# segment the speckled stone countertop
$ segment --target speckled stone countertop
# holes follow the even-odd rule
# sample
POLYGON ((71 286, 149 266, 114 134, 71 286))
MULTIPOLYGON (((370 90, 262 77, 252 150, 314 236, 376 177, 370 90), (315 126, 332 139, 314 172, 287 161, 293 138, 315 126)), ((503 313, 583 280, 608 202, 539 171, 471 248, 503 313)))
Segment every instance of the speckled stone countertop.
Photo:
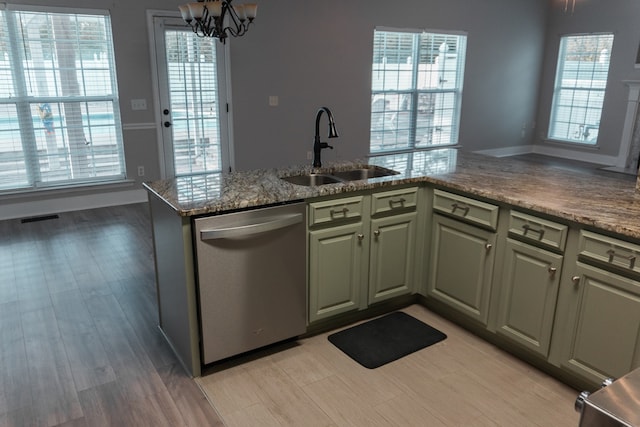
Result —
MULTIPOLYGON (((640 240, 640 192, 636 191, 636 178, 630 175, 559 165, 551 165, 514 158, 498 158, 450 149, 436 150, 370 158, 367 163, 382 166, 400 172, 396 175, 351 182, 308 187, 291 184, 279 178, 311 171, 310 166, 187 177, 144 183, 145 188, 152 194, 163 200, 181 216, 209 214, 298 200, 411 183, 426 182, 535 211, 640 240)), ((349 169, 363 162, 345 162, 329 165, 320 171, 349 169)))

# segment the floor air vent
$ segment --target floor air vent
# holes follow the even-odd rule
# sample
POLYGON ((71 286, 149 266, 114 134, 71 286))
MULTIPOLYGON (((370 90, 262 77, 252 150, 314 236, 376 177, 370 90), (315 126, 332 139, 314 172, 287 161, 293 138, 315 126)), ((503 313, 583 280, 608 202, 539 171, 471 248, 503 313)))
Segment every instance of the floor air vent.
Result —
POLYGON ((54 219, 58 219, 60 217, 56 214, 52 214, 54 215, 47 215, 35 217, 21 219, 21 223, 26 223, 42 221, 50 220, 54 219))

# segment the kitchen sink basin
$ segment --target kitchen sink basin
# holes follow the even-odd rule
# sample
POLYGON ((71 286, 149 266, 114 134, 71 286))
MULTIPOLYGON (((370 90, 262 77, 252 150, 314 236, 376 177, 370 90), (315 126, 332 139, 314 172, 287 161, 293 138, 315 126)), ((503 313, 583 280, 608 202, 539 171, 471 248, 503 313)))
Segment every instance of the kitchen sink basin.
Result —
POLYGON ((282 177, 283 180, 296 185, 307 186, 315 186, 336 183, 347 182, 394 175, 398 174, 398 172, 380 167, 376 166, 366 166, 364 167, 340 171, 336 171, 329 173, 313 173, 282 177))
POLYGON ((369 166, 371 167, 366 167, 342 171, 336 171, 332 173, 332 175, 342 180, 347 181, 361 180, 380 177, 389 176, 399 174, 395 171, 374 166, 369 166))
POLYGON ((327 174, 315 174, 311 173, 313 174, 309 174, 290 176, 280 178, 293 184, 305 186, 315 186, 334 183, 342 182, 342 180, 327 174))

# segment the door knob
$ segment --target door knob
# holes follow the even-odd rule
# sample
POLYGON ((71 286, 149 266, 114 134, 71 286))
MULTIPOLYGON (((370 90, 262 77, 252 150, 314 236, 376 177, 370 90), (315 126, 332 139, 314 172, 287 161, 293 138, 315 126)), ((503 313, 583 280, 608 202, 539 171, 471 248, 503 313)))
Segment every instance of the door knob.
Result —
POLYGON ((167 128, 171 126, 172 125, 171 122, 167 121, 164 122, 164 127, 168 127, 167 128))

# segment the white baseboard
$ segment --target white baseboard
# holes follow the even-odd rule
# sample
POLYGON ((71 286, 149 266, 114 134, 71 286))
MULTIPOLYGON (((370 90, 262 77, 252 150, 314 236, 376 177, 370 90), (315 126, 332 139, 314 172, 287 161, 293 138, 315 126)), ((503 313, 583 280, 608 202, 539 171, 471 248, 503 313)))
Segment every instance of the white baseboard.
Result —
POLYGON ((142 189, 120 191, 78 196, 71 196, 49 199, 3 204, 0 210, 0 220, 34 217, 64 212, 82 210, 136 203, 147 202, 147 192, 142 189))
POLYGON ((618 157, 599 154, 594 152, 571 150, 557 147, 542 145, 533 145, 533 153, 568 159, 609 166, 617 164, 618 157))
POLYGON ((523 154, 533 153, 534 145, 522 145, 520 146, 516 146, 506 147, 495 149, 490 149, 475 151, 478 153, 494 157, 505 157, 523 154))
POLYGON ((558 147, 543 145, 526 145, 522 146, 516 146, 494 149, 480 150, 475 152, 495 157, 505 157, 523 154, 533 153, 566 159, 574 160, 608 166, 615 165, 618 159, 617 156, 610 156, 599 154, 595 152, 588 152, 577 150, 572 150, 558 147))

